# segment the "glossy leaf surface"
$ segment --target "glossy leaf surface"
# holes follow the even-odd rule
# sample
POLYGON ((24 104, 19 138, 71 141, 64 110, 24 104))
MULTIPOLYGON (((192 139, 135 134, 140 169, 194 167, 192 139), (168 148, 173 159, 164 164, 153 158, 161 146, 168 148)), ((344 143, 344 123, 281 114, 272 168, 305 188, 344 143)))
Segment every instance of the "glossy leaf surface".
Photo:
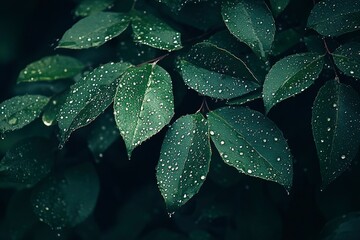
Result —
POLYGON ((28 65, 21 71, 17 80, 18 83, 23 82, 50 81, 60 79, 71 78, 80 73, 85 67, 83 63, 76 59, 68 56, 60 55, 55 55, 53 56, 45 57, 28 65))
POLYGON ((352 43, 348 43, 341 46, 335 50, 332 54, 335 63, 338 68, 346 75, 360 79, 360 43, 356 43, 354 42, 352 43))
POLYGON ((259 88, 259 85, 256 78, 244 62, 226 50, 218 47, 210 43, 201 43, 192 47, 192 48, 185 58, 180 60, 179 65, 184 82, 190 87, 198 92, 207 96, 223 99, 227 99, 240 96, 259 88))
POLYGON ((6 100, 0 104, 0 132, 4 133, 4 132, 16 130, 21 128, 28 124, 34 120, 38 117, 49 100, 47 97, 39 95, 25 95, 21 96, 17 96, 10 99, 6 100))
POLYGON ((269 112, 272 107, 278 103, 286 99, 302 92, 313 84, 323 68, 323 56, 312 53, 304 53, 289 56, 282 59, 273 65, 266 77, 263 87, 263 98, 265 106, 267 112, 269 112))
POLYGON ((89 15, 97 13, 110 8, 113 5, 114 1, 114 0, 82 0, 76 8, 74 14, 79 17, 85 17, 89 15))
POLYGON ((75 226, 85 220, 92 212, 96 204, 99 191, 99 182, 97 174, 93 166, 89 164, 82 164, 68 169, 63 173, 55 176, 51 176, 34 189, 31 201, 32 207, 39 220, 49 225, 52 229, 61 230, 62 228, 75 226))
POLYGON ((58 124, 61 131, 60 136, 60 145, 63 145, 69 137, 72 132, 81 127, 85 126, 94 120, 98 116, 112 103, 118 82, 118 79, 130 65, 126 63, 108 63, 97 68, 85 76, 79 81, 72 86, 64 104, 61 107, 58 118, 58 124))
POLYGON ((331 182, 347 169, 354 158, 360 146, 360 98, 357 92, 349 86, 337 82, 334 80, 326 83, 320 90, 315 100, 312 115, 312 126, 313 134, 320 163, 320 167, 323 187, 327 186, 331 182))
POLYGON ((335 0, 328 0, 324 1, 321 1, 316 4, 312 10, 308 19, 308 27, 312 28, 322 35, 329 36, 338 36, 349 32, 358 31, 360 22, 360 2, 356 0, 345 0, 341 1, 335 0))
POLYGON ((243 0, 236 0, 234 1, 227 1, 223 4, 222 11, 222 15, 225 23, 230 32, 240 40, 245 43, 259 56, 265 59, 271 51, 272 44, 274 40, 275 30, 275 23, 271 13, 263 1, 243 0))
POLYGON ((256 111, 242 107, 224 107, 208 113, 210 136, 225 163, 236 168, 239 171, 245 174, 267 180, 276 182, 284 186, 287 190, 291 189, 293 172, 292 171, 292 157, 286 141, 281 132, 272 121, 256 111))
POLYGON ((240 97, 228 100, 227 103, 229 105, 241 105, 250 102, 254 100, 259 99, 262 97, 262 92, 259 90, 255 90, 255 91, 248 93, 240 97))
POLYGON ((160 131, 163 127, 169 123, 174 113, 174 104, 173 99, 172 84, 170 76, 164 69, 156 65, 150 64, 145 64, 139 67, 129 68, 120 80, 116 93, 114 104, 114 111, 116 123, 125 142, 129 159, 133 150, 143 142, 160 131))
POLYGON ((211 155, 210 142, 207 120, 198 112, 197 114, 187 115, 179 118, 169 129, 166 135, 161 149, 160 158, 157 168, 157 182, 169 212, 173 212, 184 204, 197 193, 205 180, 209 169, 211 155))
POLYGON ((121 34, 128 26, 130 22, 130 18, 126 15, 122 13, 104 12, 99 12, 99 13, 91 15, 87 17, 80 20, 76 23, 68 30, 65 33, 59 42, 58 47, 59 48, 82 49, 86 48, 97 47, 105 43, 115 37, 121 34))

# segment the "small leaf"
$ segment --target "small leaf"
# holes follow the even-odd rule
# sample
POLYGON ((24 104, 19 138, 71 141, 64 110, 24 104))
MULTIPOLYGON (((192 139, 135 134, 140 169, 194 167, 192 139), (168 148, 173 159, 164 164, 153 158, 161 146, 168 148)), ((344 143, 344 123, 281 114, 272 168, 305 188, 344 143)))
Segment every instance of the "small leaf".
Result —
POLYGON ((357 92, 347 85, 333 81, 329 81, 321 88, 315 100, 312 115, 312 126, 313 134, 320 163, 320 167, 323 187, 327 186, 331 182, 347 169, 356 155, 360 145, 360 98, 357 92))
POLYGON ((275 16, 277 16, 282 12, 283 12, 285 8, 286 8, 290 1, 291 0, 270 0, 270 3, 271 9, 275 16))
POLYGON ((222 15, 225 23, 230 32, 240 40, 245 43, 259 56, 265 60, 271 51, 272 44, 274 40, 275 30, 275 23, 271 13, 265 3, 261 1, 245 0, 239 0, 231 1, 229 0, 224 3, 222 7, 222 15))
POLYGON ((45 57, 28 65, 21 71, 17 80, 18 83, 25 82, 51 81, 59 79, 71 78, 78 74, 83 70, 85 66, 78 60, 74 58, 68 56, 58 55, 53 56, 45 57))
POLYGON ((139 67, 129 68, 121 78, 116 93, 114 104, 114 111, 116 123, 125 142, 129 158, 133 150, 143 142, 160 131, 163 127, 169 123, 174 113, 174 108, 172 86, 170 75, 164 69, 159 66, 151 64, 145 64, 139 67))
POLYGON ((132 13, 132 27, 134 34, 134 40, 143 44, 159 49, 163 50, 172 51, 182 48, 181 41, 181 34, 175 30, 167 24, 162 20, 148 13, 144 12, 142 13, 134 10, 132 13))
POLYGON ((239 171, 245 174, 267 180, 276 182, 283 185, 287 190, 291 189, 293 172, 292 171, 292 157, 286 141, 281 132, 272 121, 265 117, 260 113, 250 109, 242 107, 232 108, 234 107, 225 107, 208 113, 210 136, 225 163, 236 168, 239 171))
POLYGON ((195 45, 186 56, 185 59, 180 60, 179 65, 184 82, 191 88, 204 95, 221 99, 227 99, 240 96, 259 88, 256 77, 252 73, 243 61, 224 49, 219 48, 212 44, 203 42, 195 45))
POLYGON ((58 118, 58 124, 61 131, 60 136, 60 146, 62 146, 67 140, 72 132, 79 128, 87 125, 97 117, 112 103, 118 82, 118 79, 130 65, 126 63, 109 63, 95 69, 87 75, 81 80, 77 82, 72 86, 64 104, 61 107, 58 118))
POLYGON ((341 46, 335 50, 332 54, 335 63, 338 68, 346 75, 360 79, 360 43, 356 43, 354 42, 352 43, 348 43, 341 46))
POLYGON ((82 222, 92 213, 97 201, 97 199, 99 192, 99 181, 94 167, 90 164, 86 163, 66 170, 64 173, 55 176, 51 176, 45 181, 35 187, 31 201, 32 207, 39 220, 46 223, 53 229, 60 230, 66 227, 72 227, 82 222))
POLYGON ((10 99, 6 100, 0 104, 0 132, 3 133, 7 131, 11 131, 22 128, 34 120, 38 117, 49 100, 47 97, 39 95, 24 95, 22 96, 17 96, 10 99))
POLYGON ((228 100, 226 103, 229 105, 241 105, 257 99, 260 99, 262 97, 262 93, 261 90, 255 90, 240 97, 228 100))
POLYGON ((315 30, 322 35, 327 36, 338 36, 346 33, 355 31, 359 30, 360 18, 360 2, 357 0, 345 0, 341 1, 335 0, 327 0, 325 1, 321 1, 316 4, 312 10, 308 19, 307 26, 315 30))
POLYGON ((67 90, 57 95, 53 96, 45 107, 42 116, 42 121, 44 125, 49 126, 55 125, 57 123, 58 115, 60 111, 61 108, 66 101, 66 99, 69 93, 69 90, 67 90))
POLYGON ((327 223, 321 232, 320 237, 319 239, 324 240, 356 240, 360 238, 360 212, 353 212, 348 214, 347 214, 337 218, 327 223))
POLYGON ((79 17, 85 17, 89 15, 97 13, 110 8, 113 6, 114 0, 82 0, 76 8, 74 14, 79 17))
POLYGON ((323 57, 324 56, 312 53, 305 53, 301 54, 297 54, 285 57, 273 65, 266 77, 263 88, 263 98, 265 106, 267 112, 269 112, 272 107, 278 103, 290 97, 300 93, 312 85, 320 73, 323 67, 323 57))
POLYGON ((29 138, 23 140, 16 144, 8 151, 0 162, 0 183, 1 187, 14 187, 19 188, 30 187, 34 185, 50 173, 52 168, 54 155, 52 150, 54 146, 50 144, 47 139, 37 138, 29 138))
POLYGON ((183 205, 197 193, 206 178, 209 168, 211 156, 211 152, 207 120, 199 113, 181 117, 171 126, 166 134, 160 153, 160 159, 157 166, 157 180, 160 191, 165 201, 168 211, 171 213, 183 205))
POLYGON ((82 49, 86 48, 97 47, 105 43, 125 31, 129 24, 130 18, 126 15, 122 13, 104 12, 100 12, 82 19, 73 25, 70 29, 65 32, 58 45, 58 48, 82 49))
POLYGON ((88 146, 91 151, 96 158, 100 158, 104 155, 103 154, 110 146, 115 140, 119 138, 120 135, 117 126, 116 126, 113 114, 109 114, 107 113, 102 116, 98 118, 98 119, 94 124, 93 128, 90 133, 90 135, 88 139, 88 146))

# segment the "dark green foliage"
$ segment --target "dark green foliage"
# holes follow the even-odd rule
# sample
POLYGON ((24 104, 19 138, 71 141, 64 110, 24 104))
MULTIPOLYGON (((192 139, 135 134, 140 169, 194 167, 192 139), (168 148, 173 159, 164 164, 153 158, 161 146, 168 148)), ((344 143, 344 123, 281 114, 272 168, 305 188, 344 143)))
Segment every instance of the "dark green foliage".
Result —
MULTIPOLYGON (((61 29, 69 29, 64 33, 55 27, 51 28, 59 38, 56 47, 33 62, 16 66, 18 79, 0 104, 0 204, 0 239, 127 239, 190 239, 194 240, 235 239, 358 239, 360 196, 359 185, 360 107, 359 87, 360 71, 360 3, 356 0, 324 0, 318 1, 280 0, 111 0, 69 0, 68 15, 61 29)), ((45 34, 40 36, 48 43, 52 41, 45 34)), ((0 37, 0 58, 3 47, 0 37)))

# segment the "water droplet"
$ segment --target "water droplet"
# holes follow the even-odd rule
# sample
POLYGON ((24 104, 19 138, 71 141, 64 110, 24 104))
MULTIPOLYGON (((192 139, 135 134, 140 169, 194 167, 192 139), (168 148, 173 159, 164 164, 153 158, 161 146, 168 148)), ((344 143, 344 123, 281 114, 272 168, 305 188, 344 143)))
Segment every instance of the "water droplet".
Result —
POLYGON ((17 122, 17 118, 12 118, 7 122, 11 125, 15 125, 17 122))
POLYGON ((342 155, 341 158, 342 159, 344 160, 346 157, 345 155, 342 155))
POLYGON ((246 171, 250 174, 252 173, 252 170, 251 171, 250 169, 246 171))

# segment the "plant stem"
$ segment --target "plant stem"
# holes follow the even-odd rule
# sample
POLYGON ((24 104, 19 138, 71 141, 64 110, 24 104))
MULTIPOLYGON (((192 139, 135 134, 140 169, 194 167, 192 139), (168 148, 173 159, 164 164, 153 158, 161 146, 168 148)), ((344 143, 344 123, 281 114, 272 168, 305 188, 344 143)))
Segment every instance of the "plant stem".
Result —
POLYGON ((332 55, 331 51, 330 51, 326 41, 325 38, 322 38, 326 52, 327 55, 329 59, 331 64, 331 68, 333 69, 335 76, 335 80, 339 82, 339 78, 336 68, 332 55))

